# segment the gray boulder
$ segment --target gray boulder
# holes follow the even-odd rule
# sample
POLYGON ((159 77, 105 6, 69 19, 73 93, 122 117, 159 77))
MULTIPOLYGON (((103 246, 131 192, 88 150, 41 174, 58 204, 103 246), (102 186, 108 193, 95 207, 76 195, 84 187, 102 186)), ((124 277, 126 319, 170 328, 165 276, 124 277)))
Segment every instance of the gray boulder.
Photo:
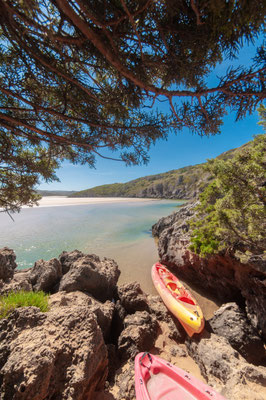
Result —
POLYGON ((71 264, 68 272, 61 279, 59 287, 59 291, 63 291, 70 292, 78 290, 90 293, 92 295, 97 299, 101 301, 112 300, 114 292, 120 273, 117 263, 113 260, 105 258, 102 261, 97 255, 91 254, 93 255, 86 255, 78 258, 75 262, 71 264))
POLYGON ((32 285, 29 278, 29 269, 25 270, 18 270, 14 272, 14 275, 12 279, 8 280, 8 282, 4 283, 1 289, 0 290, 0 294, 6 294, 10 292, 18 291, 22 290, 27 291, 32 291, 32 285))
POLYGON ((63 275, 67 273, 69 270, 72 264, 80 258, 84 256, 85 254, 80 251, 76 249, 76 250, 69 252, 64 251, 60 254, 59 259, 60 262, 62 266, 62 271, 63 275))
POLYGON ((60 400, 68 399, 83 400, 94 400, 96 391, 102 389, 107 375, 107 351, 100 328, 93 313, 89 314, 87 307, 70 306, 72 307, 55 307, 46 313, 42 313, 35 307, 20 308, 16 310, 6 319, 0 321, 1 342, 0 347, 0 364, 1 400, 43 400, 47 399, 60 400))
POLYGON ((125 328, 122 332, 118 339, 118 349, 121 359, 124 360, 135 357, 137 353, 144 351, 149 351, 153 346, 155 342, 157 335, 158 325, 157 320, 153 317, 146 311, 138 311, 134 314, 125 317, 124 324, 125 328))
POLYGON ((145 311, 143 310, 149 311, 148 301, 147 300, 147 296, 142 290, 139 283, 135 282, 125 284, 118 287, 118 296, 121 302, 121 304, 130 315, 130 313, 134 313, 137 311, 145 311))
POLYGON ((108 339, 110 335, 111 325, 115 308, 115 304, 108 300, 104 303, 99 302, 92 297, 80 291, 66 293, 68 292, 59 292, 50 296, 49 304, 52 309, 59 308, 62 313, 64 309, 67 310, 73 306, 80 308, 86 308, 88 315, 93 314, 95 315, 97 322, 101 329, 105 340, 109 340, 108 339))
POLYGON ((225 337, 234 349, 235 349, 249 362, 257 364, 262 363, 266 361, 266 356, 263 342, 252 325, 251 325, 244 312, 236 303, 231 302, 223 305, 215 312, 213 317, 209 321, 210 326, 215 334, 225 337))
POLYGON ((38 291, 42 290, 46 292, 53 292, 55 289, 55 287, 59 282, 62 276, 62 267, 59 261, 55 258, 48 261, 40 260, 36 262, 30 271, 29 278, 32 285, 34 291, 38 291))
POLYGON ((192 340, 187 341, 187 346, 190 356, 196 361, 200 368, 202 374, 209 384, 227 398, 231 400, 261 400, 265 399, 266 372, 266 368, 261 366, 255 366, 246 362, 244 358, 233 348, 225 338, 214 334, 208 335, 204 334, 200 341, 192 340))
POLYGON ((13 250, 8 248, 9 247, 5 247, 1 249, 0 250, 0 279, 6 282, 11 278, 12 278, 14 274, 14 270, 16 269, 17 265, 15 261, 16 260, 16 256, 13 250))

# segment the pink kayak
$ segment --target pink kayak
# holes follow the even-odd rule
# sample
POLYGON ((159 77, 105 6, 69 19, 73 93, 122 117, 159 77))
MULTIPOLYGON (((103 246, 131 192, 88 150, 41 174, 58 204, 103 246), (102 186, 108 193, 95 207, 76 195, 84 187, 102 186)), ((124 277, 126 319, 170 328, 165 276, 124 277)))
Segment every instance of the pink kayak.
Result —
POLYGON ((135 383, 136 399, 139 400, 227 400, 212 388, 185 371, 156 356, 146 353, 139 353, 135 358, 135 383))

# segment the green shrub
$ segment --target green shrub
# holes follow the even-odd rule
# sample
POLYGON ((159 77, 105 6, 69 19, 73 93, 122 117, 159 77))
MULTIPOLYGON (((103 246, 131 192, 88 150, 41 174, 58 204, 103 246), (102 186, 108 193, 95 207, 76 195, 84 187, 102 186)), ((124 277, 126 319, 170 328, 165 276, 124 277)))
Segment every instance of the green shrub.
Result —
POLYGON ((44 312, 48 311, 48 302, 49 296, 42 291, 36 292, 20 290, 16 292, 11 292, 8 294, 0 297, 0 318, 4 318, 15 309, 21 307, 25 307, 32 306, 39 307, 40 311, 44 312))
POLYGON ((190 249, 195 252, 204 256, 215 253, 221 250, 229 249, 237 254, 262 254, 266 245, 265 235, 266 223, 266 174, 265 170, 266 138, 265 134, 256 135, 252 142, 245 146, 230 159, 225 160, 221 159, 209 160, 207 166, 211 175, 215 177, 214 181, 208 185, 200 196, 200 203, 196 208, 196 216, 189 222, 192 229, 190 249))

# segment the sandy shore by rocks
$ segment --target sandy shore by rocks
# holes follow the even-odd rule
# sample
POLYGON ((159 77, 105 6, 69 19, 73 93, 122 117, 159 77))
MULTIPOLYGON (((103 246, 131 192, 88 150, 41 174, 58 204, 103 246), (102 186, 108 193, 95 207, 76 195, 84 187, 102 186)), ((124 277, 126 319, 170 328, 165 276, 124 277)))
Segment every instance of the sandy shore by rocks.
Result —
MULTIPOLYGON (((106 203, 139 202, 155 201, 155 199, 139 198, 108 198, 110 197, 102 198, 92 198, 88 197, 80 198, 71 198, 64 196, 44 196, 38 203, 38 207, 48 207, 78 205, 93 204, 106 203)), ((23 208, 30 208, 27 206, 23 206, 23 208)))

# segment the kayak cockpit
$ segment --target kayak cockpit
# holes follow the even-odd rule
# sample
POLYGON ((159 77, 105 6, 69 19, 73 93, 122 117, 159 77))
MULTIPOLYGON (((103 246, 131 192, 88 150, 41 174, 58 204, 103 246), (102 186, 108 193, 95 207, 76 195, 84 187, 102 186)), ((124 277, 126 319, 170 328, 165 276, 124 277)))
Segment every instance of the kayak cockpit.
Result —
POLYGON ((139 400, 175 400, 179 399, 186 400, 226 400, 211 388, 202 382, 201 382, 185 371, 176 367, 164 360, 148 353, 139 353, 135 359, 135 383, 137 398, 139 400))

